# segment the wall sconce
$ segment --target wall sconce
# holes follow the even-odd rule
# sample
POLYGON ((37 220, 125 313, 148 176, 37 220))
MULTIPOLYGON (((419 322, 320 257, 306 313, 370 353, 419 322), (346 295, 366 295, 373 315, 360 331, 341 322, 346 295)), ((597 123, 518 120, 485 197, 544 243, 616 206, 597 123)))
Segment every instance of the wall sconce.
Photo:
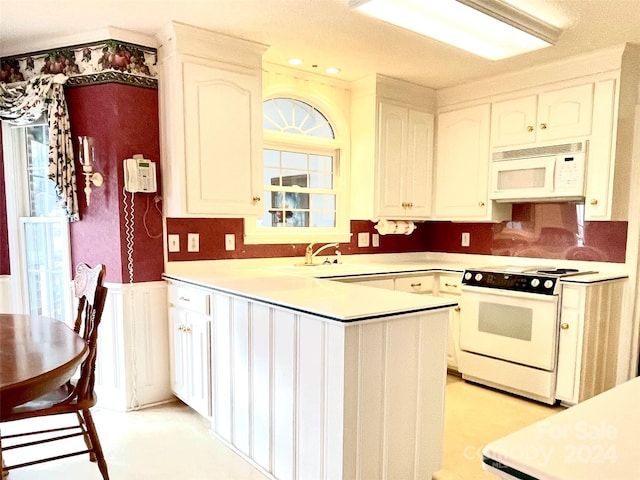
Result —
POLYGON ((103 176, 101 173, 93 171, 94 159, 95 158, 94 151, 93 138, 86 136, 78 136, 79 146, 79 157, 83 170, 83 174, 85 178, 85 186, 84 190, 86 197, 87 206, 90 206, 91 184, 97 187, 103 186, 103 176))

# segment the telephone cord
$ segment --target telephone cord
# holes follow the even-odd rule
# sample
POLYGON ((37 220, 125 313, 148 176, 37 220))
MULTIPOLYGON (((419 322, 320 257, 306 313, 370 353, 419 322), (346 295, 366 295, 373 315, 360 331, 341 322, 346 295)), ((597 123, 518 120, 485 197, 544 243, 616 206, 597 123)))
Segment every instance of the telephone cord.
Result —
MULTIPOLYGON (((134 207, 134 193, 131 191, 130 205, 128 204, 126 191, 123 187, 124 218, 125 222, 125 233, 127 250, 129 279, 129 285, 133 285, 134 266, 133 261, 134 231, 135 210, 134 207)), ((131 353, 132 377, 131 384, 131 397, 129 401, 129 406, 134 410, 140 409, 140 404, 137 395, 137 370, 136 347, 136 341, 134 317, 133 307, 134 303, 133 299, 134 293, 130 289, 129 296, 129 317, 131 341, 131 353)))

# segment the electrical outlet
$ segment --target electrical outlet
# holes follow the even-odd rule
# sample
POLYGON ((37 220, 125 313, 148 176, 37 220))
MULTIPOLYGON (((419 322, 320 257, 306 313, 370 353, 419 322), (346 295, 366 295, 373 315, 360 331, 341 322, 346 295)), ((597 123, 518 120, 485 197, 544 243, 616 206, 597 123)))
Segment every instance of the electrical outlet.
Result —
POLYGON ((179 235, 177 234, 169 234, 168 237, 168 252, 179 252, 180 250, 180 244, 179 235))
POLYGON ((470 245, 470 233, 468 232, 463 232, 461 236, 461 246, 464 247, 469 247, 470 245))
POLYGON ((195 233, 189 233, 188 236, 188 252, 199 252, 199 234, 195 233))
POLYGON ((361 232, 359 233, 358 234, 358 247, 369 247, 369 240, 370 236, 369 232, 361 232))
POLYGON ((373 234, 372 235, 372 246, 377 248, 378 246, 379 248, 379 234, 375 233, 373 234))
POLYGON ((233 234, 225 234, 225 250, 230 251, 236 250, 235 249, 235 235, 233 234))

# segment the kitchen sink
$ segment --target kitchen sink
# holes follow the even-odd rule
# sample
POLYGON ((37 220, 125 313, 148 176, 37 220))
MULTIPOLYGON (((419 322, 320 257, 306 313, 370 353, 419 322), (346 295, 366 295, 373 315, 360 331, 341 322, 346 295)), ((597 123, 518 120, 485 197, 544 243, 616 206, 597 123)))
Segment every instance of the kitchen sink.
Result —
POLYGON ((274 270, 293 275, 297 275, 323 277, 327 277, 341 275, 375 273, 380 271, 379 267, 367 265, 342 263, 340 264, 314 264, 310 265, 299 263, 297 264, 268 267, 269 270, 274 270))

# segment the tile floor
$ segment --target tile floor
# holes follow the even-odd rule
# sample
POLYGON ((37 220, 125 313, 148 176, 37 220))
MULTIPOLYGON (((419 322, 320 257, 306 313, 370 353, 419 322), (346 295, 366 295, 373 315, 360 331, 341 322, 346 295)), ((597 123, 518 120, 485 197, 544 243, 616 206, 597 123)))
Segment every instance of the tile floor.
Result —
MULTIPOLYGON (((94 416, 104 449, 111 480, 268 480, 266 477, 209 434, 205 420, 182 403, 174 403, 127 413, 95 408, 94 416)), ((434 476, 434 480, 478 480, 496 478, 482 470, 480 450, 487 443, 517 429, 553 414, 562 407, 550 407, 464 382, 459 377, 448 375, 443 468, 434 476)), ((82 456, 11 471, 9 480, 101 480, 98 468, 82 456)), ((3 452, 10 464, 23 454, 16 452, 3 452)), ((4 434, 16 427, 6 424, 2 426, 4 434)))

